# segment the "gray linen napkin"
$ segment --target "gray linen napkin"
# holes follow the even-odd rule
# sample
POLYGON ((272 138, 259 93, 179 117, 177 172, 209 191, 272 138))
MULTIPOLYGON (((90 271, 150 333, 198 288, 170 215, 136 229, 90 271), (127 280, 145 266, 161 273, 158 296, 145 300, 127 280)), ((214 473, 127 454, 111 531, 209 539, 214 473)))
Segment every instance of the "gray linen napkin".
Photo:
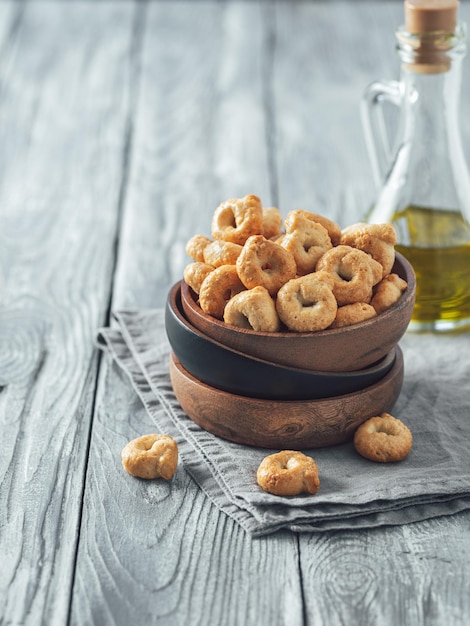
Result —
POLYGON ((272 451, 234 444, 216 437, 198 427, 183 413, 172 391, 169 376, 169 345, 166 337, 163 310, 119 311, 114 316, 117 324, 98 331, 98 346, 109 353, 127 374, 159 431, 171 435, 178 443, 181 461, 209 498, 253 536, 261 536, 285 527, 294 531, 318 531, 362 528, 402 524, 449 514, 470 508, 470 333, 444 336, 407 333, 400 342, 405 361, 404 387, 392 413, 410 427, 414 437, 413 448, 408 458, 398 464, 378 464, 359 457, 351 443, 304 452, 315 458, 319 468, 321 486, 318 494, 281 498, 264 492, 256 483, 256 470, 262 459, 272 451))

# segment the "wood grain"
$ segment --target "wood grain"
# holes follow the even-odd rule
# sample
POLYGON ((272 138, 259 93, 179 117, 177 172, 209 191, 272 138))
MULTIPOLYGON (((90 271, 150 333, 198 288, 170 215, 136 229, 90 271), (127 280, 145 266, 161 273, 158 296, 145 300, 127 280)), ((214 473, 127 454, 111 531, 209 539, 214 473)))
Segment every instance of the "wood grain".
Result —
MULTIPOLYGON (((372 78, 398 76, 393 30, 401 18, 401 2, 256 2, 204 0, 172 2, 64 2, 50 0, 39 2, 0 2, 0 271, 4 285, 0 293, 0 542, 0 624, 176 624, 310 624, 330 626, 337 624, 464 626, 470 619, 469 512, 406 526, 366 531, 295 535, 284 531, 255 541, 210 502, 181 465, 171 483, 137 481, 124 473, 119 454, 126 441, 155 428, 125 376, 106 358, 98 359, 93 344, 97 327, 108 322, 108 308, 163 306, 170 286, 182 277, 185 241, 196 232, 207 234, 207 223, 216 205, 225 198, 257 192, 266 204, 278 204, 284 214, 294 207, 325 213, 345 226, 362 216, 373 192, 357 107, 363 89, 372 78)), ((470 157, 470 115, 461 116, 466 152, 470 157)), ((464 80, 462 112, 470 103, 470 80, 464 80)), ((461 2, 461 16, 470 22, 470 7, 461 2)))
MULTIPOLYGON (((183 250, 187 239, 195 232, 206 229, 218 201, 256 190, 269 201, 269 192, 262 91, 265 33, 260 6, 256 3, 153 3, 147 7, 140 62, 139 93, 133 127, 131 170, 128 183, 113 307, 163 306, 172 282, 180 278, 187 259, 183 250)), ((204 624, 301 624, 303 608, 298 565, 297 537, 288 533, 254 540, 209 501, 180 465, 172 483, 143 483, 125 474, 120 463, 120 451, 129 439, 156 429, 126 382, 106 358, 101 371, 96 415, 91 442, 89 469, 71 618, 74 625, 95 623, 204 624)))
POLYGON ((0 251, 5 284, 0 310, 1 376, 4 386, 0 394, 0 421, 2 448, 0 463, 0 550, 2 557, 0 580, 0 621, 5 624, 65 624, 69 607, 97 364, 93 343, 96 326, 104 323, 109 300, 122 152, 122 140, 127 114, 127 64, 130 35, 129 4, 99 5, 92 21, 88 20, 91 4, 2 3, 0 13, 6 18, 1 29, 0 183, 0 251), (105 36, 113 29, 115 37, 105 36))
POLYGON ((363 390, 331 398, 299 401, 278 401, 244 397, 225 392, 203 383, 189 373, 173 354, 170 363, 170 376, 175 395, 186 415, 203 428, 219 437, 240 444, 271 449, 307 450, 340 444, 352 439, 356 429, 370 417, 391 411, 397 400, 403 383, 403 356, 398 350, 392 370, 378 382, 363 390))
POLYGON ((318 536, 300 536, 304 591, 309 600, 307 604, 307 624, 327 623, 333 626, 345 624, 400 624, 404 626, 450 624, 462 626, 467 623, 470 612, 468 591, 469 583, 468 563, 469 555, 468 531, 470 516, 467 512, 457 515, 399 527, 373 530, 363 533, 342 532, 318 536))

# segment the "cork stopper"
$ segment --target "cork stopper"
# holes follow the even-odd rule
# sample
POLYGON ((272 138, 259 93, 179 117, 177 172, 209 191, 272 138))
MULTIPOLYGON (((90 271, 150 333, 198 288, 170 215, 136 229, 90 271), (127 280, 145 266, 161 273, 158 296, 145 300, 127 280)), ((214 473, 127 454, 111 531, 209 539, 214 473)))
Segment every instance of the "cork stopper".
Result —
POLYGON ((441 31, 453 33, 456 29, 458 8, 459 4, 459 0, 405 0, 405 28, 407 32, 414 34, 421 34, 441 31))

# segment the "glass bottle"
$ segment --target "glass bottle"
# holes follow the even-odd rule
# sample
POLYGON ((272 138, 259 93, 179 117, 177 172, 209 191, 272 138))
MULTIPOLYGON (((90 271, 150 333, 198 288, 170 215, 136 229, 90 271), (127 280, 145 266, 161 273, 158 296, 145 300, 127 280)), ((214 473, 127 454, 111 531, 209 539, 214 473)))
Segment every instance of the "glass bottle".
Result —
POLYGON ((462 63, 466 50, 466 25, 457 21, 457 0, 405 0, 405 25, 397 30, 397 49, 401 62, 400 81, 384 81, 372 83, 366 90, 362 104, 362 115, 367 146, 379 192, 366 220, 372 223, 392 222, 396 228, 398 242, 396 248, 414 265, 417 281, 417 295, 410 330, 443 332, 470 327, 470 178, 462 145, 459 124, 459 106, 462 63), (389 101, 400 108, 395 148, 390 152, 382 104, 389 101))

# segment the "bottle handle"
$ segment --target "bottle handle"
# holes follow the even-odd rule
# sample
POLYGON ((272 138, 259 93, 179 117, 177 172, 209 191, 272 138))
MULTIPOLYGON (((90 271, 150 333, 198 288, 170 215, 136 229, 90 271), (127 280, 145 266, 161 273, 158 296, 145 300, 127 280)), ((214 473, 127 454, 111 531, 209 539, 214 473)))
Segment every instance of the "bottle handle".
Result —
POLYGON ((400 108, 402 100, 402 87, 400 81, 388 80, 375 81, 366 87, 361 103, 361 115, 367 150, 371 164, 375 183, 378 190, 382 186, 387 170, 392 158, 389 138, 383 113, 383 103, 388 102, 400 108))

